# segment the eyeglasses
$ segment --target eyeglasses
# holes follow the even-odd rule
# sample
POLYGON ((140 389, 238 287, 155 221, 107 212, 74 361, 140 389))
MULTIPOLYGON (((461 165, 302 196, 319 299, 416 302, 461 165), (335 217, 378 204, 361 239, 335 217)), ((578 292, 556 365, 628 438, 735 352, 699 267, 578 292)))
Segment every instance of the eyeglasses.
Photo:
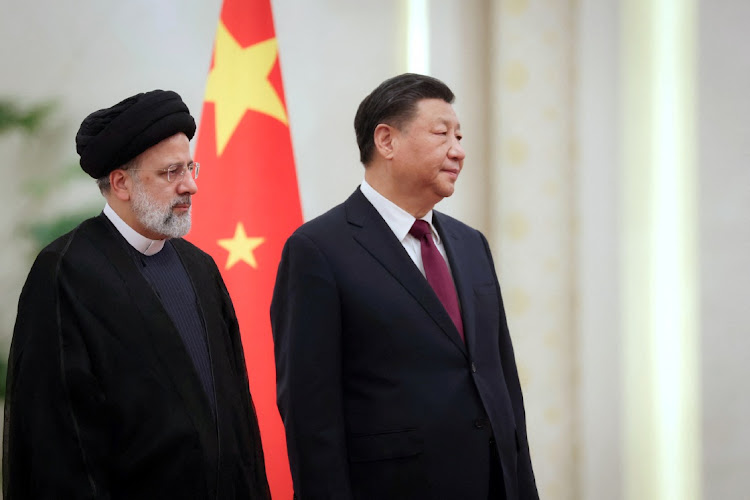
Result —
POLYGON ((151 170, 157 172, 161 172, 162 176, 166 176, 167 181, 171 183, 175 181, 183 181, 186 171, 189 171, 192 178, 197 180, 200 168, 200 164, 196 162, 188 164, 179 164, 171 165, 168 167, 160 169, 128 169, 128 171, 151 170))

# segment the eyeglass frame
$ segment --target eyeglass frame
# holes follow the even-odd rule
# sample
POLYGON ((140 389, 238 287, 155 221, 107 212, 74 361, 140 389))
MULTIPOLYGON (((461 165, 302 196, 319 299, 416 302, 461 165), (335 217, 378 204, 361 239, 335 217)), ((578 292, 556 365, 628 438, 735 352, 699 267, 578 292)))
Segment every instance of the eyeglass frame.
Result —
POLYGON ((149 171, 166 173, 167 180, 170 184, 177 180, 182 181, 185 176, 185 172, 189 170, 191 172, 190 176, 195 180, 197 180, 199 173, 200 163, 196 162, 192 162, 188 164, 174 164, 164 168, 157 169, 135 168, 126 169, 126 171, 149 171))

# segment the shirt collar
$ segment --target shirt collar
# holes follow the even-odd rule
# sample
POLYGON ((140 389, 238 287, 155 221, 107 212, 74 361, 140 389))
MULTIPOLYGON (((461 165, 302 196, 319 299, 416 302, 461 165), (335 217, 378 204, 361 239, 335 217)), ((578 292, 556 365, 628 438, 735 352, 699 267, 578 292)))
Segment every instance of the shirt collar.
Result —
MULTIPOLYGON (((388 225, 396 236, 402 243, 416 220, 416 218, 385 197, 377 191, 364 179, 360 187, 362 193, 378 212, 388 225)), ((440 237, 432 222, 433 216, 433 210, 431 210, 421 218, 428 223, 435 239, 436 244, 440 244, 440 237)))
POLYGON ((139 252, 147 256, 153 255, 159 252, 164 246, 166 240, 152 240, 142 235, 129 226, 111 207, 108 203, 104 207, 103 212, 129 244, 135 248, 139 252))

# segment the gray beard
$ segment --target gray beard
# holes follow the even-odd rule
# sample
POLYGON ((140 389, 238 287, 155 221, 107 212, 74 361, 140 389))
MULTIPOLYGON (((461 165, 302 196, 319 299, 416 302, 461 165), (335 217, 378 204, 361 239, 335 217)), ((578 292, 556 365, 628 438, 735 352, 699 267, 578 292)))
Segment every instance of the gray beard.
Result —
POLYGON ((175 198, 168 204, 161 204, 149 198, 143 189, 139 181, 135 181, 134 185, 132 203, 132 209, 139 223, 148 229, 169 238, 178 238, 186 235, 189 231, 191 227, 191 208, 184 214, 176 215, 173 211, 173 207, 178 204, 190 203, 190 195, 186 195, 175 198))

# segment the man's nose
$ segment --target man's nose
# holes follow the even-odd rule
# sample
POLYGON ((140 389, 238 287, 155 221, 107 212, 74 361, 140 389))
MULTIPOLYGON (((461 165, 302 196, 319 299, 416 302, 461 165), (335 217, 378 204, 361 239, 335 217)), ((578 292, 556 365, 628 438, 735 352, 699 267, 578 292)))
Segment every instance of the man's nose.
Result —
POLYGON ((450 157, 455 159, 461 162, 465 157, 465 152, 460 142, 456 138, 453 144, 450 149, 449 152, 450 157))
POLYGON ((193 195, 197 193, 198 188, 197 183, 190 172, 186 172, 184 176, 179 180, 178 191, 179 194, 188 194, 193 195))

